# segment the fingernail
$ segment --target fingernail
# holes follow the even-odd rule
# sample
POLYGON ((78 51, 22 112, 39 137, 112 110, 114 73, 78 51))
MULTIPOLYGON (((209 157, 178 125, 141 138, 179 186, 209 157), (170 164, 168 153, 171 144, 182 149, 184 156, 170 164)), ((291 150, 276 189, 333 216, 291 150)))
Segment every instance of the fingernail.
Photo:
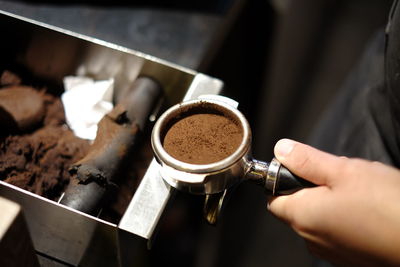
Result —
POLYGON ((295 141, 288 139, 280 139, 276 144, 274 149, 275 155, 278 159, 288 157, 291 152, 292 151, 295 144, 295 141))

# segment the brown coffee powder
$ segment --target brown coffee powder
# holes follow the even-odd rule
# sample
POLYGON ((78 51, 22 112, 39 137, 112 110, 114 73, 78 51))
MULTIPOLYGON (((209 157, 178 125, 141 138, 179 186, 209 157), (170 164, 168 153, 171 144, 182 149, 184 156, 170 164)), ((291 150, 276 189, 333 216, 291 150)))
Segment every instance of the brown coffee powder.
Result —
POLYGON ((164 148, 168 154, 177 159, 184 162, 194 164, 207 164, 219 161, 231 155, 239 146, 243 137, 243 132, 241 127, 231 119, 221 115, 213 114, 195 114, 184 118, 172 125, 165 135, 163 143, 164 148))

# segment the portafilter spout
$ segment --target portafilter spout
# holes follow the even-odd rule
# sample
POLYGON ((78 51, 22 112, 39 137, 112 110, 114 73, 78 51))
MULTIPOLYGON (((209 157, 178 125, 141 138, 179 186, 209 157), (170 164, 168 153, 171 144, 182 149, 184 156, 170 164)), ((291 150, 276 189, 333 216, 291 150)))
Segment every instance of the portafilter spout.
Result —
POLYGON ((274 158, 269 163, 253 159, 251 152, 251 130, 248 122, 244 116, 237 108, 238 102, 225 97, 212 95, 214 96, 202 96, 198 99, 181 103, 170 108, 162 114, 154 126, 151 138, 153 151, 157 160, 161 167, 160 171, 161 175, 166 182, 177 189, 195 194, 205 194, 206 198, 204 214, 208 222, 215 224, 228 189, 242 181, 249 180, 265 188, 267 194, 276 196, 290 194, 306 187, 311 187, 315 185, 295 175, 274 158), (176 122, 195 114, 212 114, 226 117, 238 126, 242 134, 241 140, 236 149, 229 155, 219 161, 203 164, 193 164, 178 159, 170 155, 166 150, 163 143, 167 132, 176 122))

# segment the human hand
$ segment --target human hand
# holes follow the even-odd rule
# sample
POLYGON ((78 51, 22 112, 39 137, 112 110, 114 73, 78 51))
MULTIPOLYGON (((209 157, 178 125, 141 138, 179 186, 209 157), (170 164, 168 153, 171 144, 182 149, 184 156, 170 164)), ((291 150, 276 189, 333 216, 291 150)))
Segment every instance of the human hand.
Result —
POLYGON ((287 139, 282 139, 275 146, 275 156, 280 162, 295 174, 318 185, 317 187, 303 189, 291 195, 275 197, 269 200, 268 209, 277 217, 288 223, 297 233, 305 239, 311 252, 336 264, 371 266, 394 265, 400 266, 400 171, 381 163, 335 156, 318 150, 309 146, 287 139))

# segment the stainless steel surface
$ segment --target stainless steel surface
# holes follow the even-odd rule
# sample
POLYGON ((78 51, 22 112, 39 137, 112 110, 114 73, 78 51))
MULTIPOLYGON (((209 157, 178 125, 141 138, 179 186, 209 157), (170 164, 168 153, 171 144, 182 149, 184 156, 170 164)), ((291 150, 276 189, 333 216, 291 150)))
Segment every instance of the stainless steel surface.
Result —
POLYGON ((130 232, 146 239, 150 239, 161 216, 163 211, 171 196, 172 192, 170 186, 164 182, 164 180, 160 177, 158 165, 154 159, 153 159, 143 179, 131 201, 124 215, 119 224, 119 228, 130 232))
MULTIPOLYGON (((150 240, 166 205, 170 199, 173 192, 170 186, 166 183, 164 181, 160 175, 160 167, 154 158, 150 165, 125 213, 119 225, 119 228, 150 240)), ((187 92, 184 99, 185 101, 197 98, 198 96, 206 94, 218 94, 222 91, 223 83, 219 80, 203 74, 197 74, 187 92)))
POLYGON ((254 159, 250 159, 252 160, 248 163, 250 167, 249 168, 246 174, 245 178, 254 182, 255 182, 263 187, 265 183, 265 179, 267 176, 268 169, 269 167, 269 163, 261 161, 254 159))
MULTIPOLYGON (((189 99, 202 94, 220 94, 223 83, 219 80, 142 53, 93 38, 85 36, 8 13, 0 10, 0 29, 8 40, 0 43, 0 55, 5 66, 12 65, 22 67, 35 77, 61 87, 62 78, 67 75, 80 75, 89 76, 95 79, 114 78, 116 100, 130 86, 139 74, 153 77, 162 85, 168 103, 172 105, 185 99, 189 99)), ((150 239, 170 197, 171 190, 158 175, 158 169, 153 160, 119 225, 110 223, 74 210, 1 181, 0 182, 0 195, 19 203, 24 209, 30 233, 31 233, 35 249, 39 252, 70 264, 84 266, 131 266, 140 245, 150 239)))
POLYGON ((224 201, 228 191, 228 189, 225 190, 219 193, 211 194, 206 195, 206 197, 204 203, 203 212, 203 216, 209 224, 214 225, 217 223, 219 216, 221 212, 224 201))
POLYGON ((24 213, 27 219, 28 227, 32 237, 34 247, 38 252, 55 257, 62 261, 75 265, 79 264, 89 249, 90 244, 95 232, 101 235, 109 235, 110 242, 102 242, 95 245, 103 247, 106 260, 98 263, 102 266, 116 262, 118 253, 116 245, 117 241, 116 237, 117 231, 116 225, 107 222, 91 216, 72 210, 54 202, 1 181, 0 182, 0 195, 18 203, 23 207, 24 213))
POLYGON ((7 199, 0 197, 0 211, 1 209, 0 218, 0 266, 21 266, 40 267, 39 262, 35 252, 33 246, 22 209, 20 205, 7 199))

